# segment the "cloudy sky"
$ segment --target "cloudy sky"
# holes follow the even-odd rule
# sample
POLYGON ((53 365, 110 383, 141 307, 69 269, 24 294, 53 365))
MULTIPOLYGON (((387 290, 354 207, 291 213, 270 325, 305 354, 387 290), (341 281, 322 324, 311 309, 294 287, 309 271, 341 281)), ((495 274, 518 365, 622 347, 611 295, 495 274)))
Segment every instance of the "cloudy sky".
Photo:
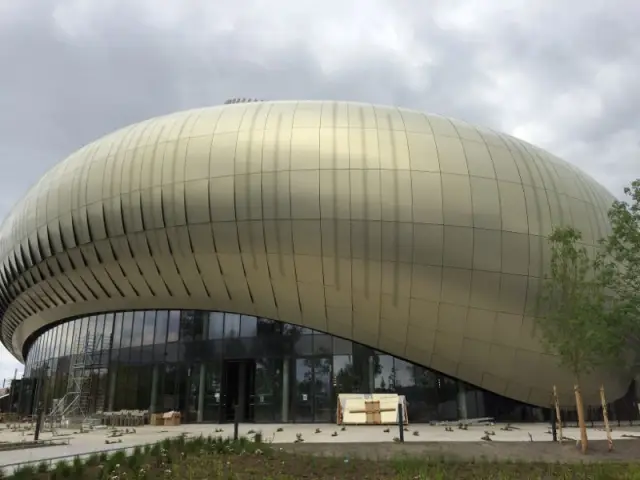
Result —
MULTIPOLYGON (((502 130, 541 146, 583 168, 618 196, 629 181, 640 176, 640 52, 640 3, 636 0, 379 0, 236 0, 232 2, 187 0, 0 0, 0 219, 39 176, 78 147, 123 125, 181 109, 220 103, 231 96, 273 99, 339 99, 399 105, 456 117, 502 130)), ((12 376, 17 362, 0 347, 0 380, 12 376)))

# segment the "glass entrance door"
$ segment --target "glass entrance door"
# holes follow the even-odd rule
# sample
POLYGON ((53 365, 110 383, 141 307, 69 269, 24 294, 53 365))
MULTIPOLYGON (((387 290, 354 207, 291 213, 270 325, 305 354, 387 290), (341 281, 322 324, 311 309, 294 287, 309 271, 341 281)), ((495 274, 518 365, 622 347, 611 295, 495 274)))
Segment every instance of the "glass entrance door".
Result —
POLYGON ((313 394, 314 402, 314 422, 330 423, 332 419, 332 399, 333 395, 332 388, 332 362, 330 357, 313 358, 314 382, 314 390, 313 394))
POLYGON ((331 357, 312 357, 310 358, 297 358, 295 366, 295 377, 296 381, 295 388, 295 421, 299 423, 329 423, 332 419, 332 398, 333 394, 332 377, 332 362, 331 357))

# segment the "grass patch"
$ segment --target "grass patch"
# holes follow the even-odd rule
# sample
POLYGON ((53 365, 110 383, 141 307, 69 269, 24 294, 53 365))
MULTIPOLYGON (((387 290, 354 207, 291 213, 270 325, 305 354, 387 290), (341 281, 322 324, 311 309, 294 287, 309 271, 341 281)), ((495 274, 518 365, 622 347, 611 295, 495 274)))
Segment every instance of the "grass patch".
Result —
POLYGON ((253 479, 268 480, 323 479, 360 480, 387 479, 407 480, 440 479, 572 479, 576 478, 601 479, 640 479, 640 463, 619 462, 572 464, 551 463, 505 462, 482 460, 465 461, 441 458, 414 458, 406 456, 382 460, 320 456, 287 452, 272 445, 241 438, 237 441, 215 437, 189 439, 180 437, 166 440, 148 448, 136 448, 131 455, 119 450, 109 455, 94 455, 85 459, 75 458, 71 461, 58 463, 47 469, 44 465, 25 466, 12 475, 0 478, 46 480, 79 479, 217 479, 238 480, 253 479))

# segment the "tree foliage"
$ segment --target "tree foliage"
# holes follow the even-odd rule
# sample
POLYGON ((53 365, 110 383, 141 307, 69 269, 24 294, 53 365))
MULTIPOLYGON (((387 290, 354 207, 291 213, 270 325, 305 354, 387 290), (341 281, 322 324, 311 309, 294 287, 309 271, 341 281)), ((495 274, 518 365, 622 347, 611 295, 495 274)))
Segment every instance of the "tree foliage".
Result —
POLYGON ((603 283, 613 295, 614 299, 610 314, 618 331, 618 335, 625 337, 628 356, 624 358, 628 366, 637 373, 640 371, 640 180, 635 180, 630 187, 625 188, 625 193, 631 201, 615 201, 609 212, 609 217, 613 232, 603 241, 604 250, 606 255, 602 260, 600 272, 603 283))
POLYGON ((581 376, 588 374, 595 368, 617 360, 621 347, 621 340, 616 332, 612 331, 609 324, 612 318, 609 312, 606 290, 599 271, 601 263, 593 260, 586 247, 581 244, 581 233, 573 227, 556 227, 548 238, 551 250, 550 274, 543 281, 542 295, 543 309, 537 320, 537 326, 541 330, 543 345, 549 353, 558 355, 563 366, 570 370, 578 383, 581 376))

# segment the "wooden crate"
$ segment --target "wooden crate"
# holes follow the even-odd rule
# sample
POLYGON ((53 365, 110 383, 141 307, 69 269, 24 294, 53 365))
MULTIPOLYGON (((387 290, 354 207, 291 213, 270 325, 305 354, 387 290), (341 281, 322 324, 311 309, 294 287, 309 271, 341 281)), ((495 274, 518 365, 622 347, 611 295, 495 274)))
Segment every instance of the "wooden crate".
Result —
POLYGON ((154 413, 150 415, 150 420, 149 424, 152 426, 160 426, 164 425, 164 423, 163 414, 159 413, 154 413))

